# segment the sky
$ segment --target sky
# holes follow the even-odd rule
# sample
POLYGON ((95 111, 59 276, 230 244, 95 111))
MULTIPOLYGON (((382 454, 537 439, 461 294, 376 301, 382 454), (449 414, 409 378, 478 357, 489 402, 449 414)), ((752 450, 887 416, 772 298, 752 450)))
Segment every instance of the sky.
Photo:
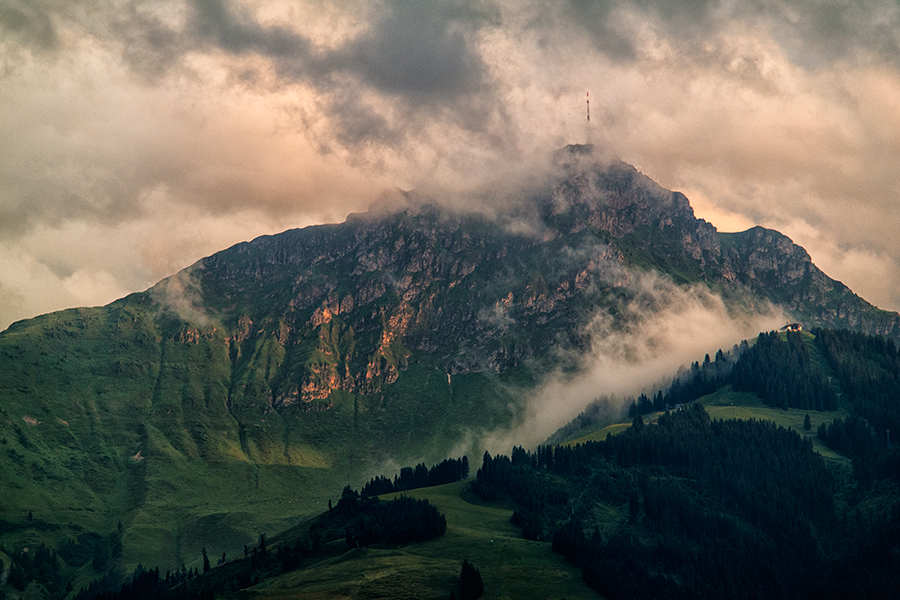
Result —
POLYGON ((818 266, 882 309, 900 310, 900 3, 895 0, 533 0, 291 0, 0 0, 0 330, 13 321, 68 307, 101 305, 150 286, 201 258, 241 241, 297 227, 344 220, 395 188, 422 190, 476 210, 488 210, 506 183, 525 177, 557 147, 589 141, 633 165, 663 186, 686 194, 697 214, 725 232, 759 225, 777 229, 807 249, 818 266), (591 125, 585 121, 586 93, 590 93, 591 125))

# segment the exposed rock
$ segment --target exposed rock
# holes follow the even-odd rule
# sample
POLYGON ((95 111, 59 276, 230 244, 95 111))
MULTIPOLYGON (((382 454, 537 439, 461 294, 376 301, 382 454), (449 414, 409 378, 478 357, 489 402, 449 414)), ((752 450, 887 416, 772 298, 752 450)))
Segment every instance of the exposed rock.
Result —
MULTIPOLYGON (((548 337, 576 342, 598 303, 629 302, 629 269, 654 269, 678 283, 706 283, 755 308, 771 300, 807 324, 847 326, 897 337, 900 317, 877 310, 816 268, 806 252, 779 233, 758 227, 736 234, 719 234, 711 224, 696 218, 685 195, 663 189, 625 162, 596 160, 592 147, 577 146, 558 151, 554 158, 561 171, 532 199, 543 222, 527 234, 478 217, 447 214, 411 195, 398 211, 354 216, 342 224, 294 230, 242 244, 204 260, 195 275, 203 281, 210 313, 227 297, 229 311, 244 311, 229 323, 224 300, 218 310, 229 329, 228 339, 239 345, 255 336, 274 335, 282 346, 313 354, 290 358, 292 366, 282 362, 273 378, 282 387, 271 395, 275 406, 325 400, 333 390, 372 395, 399 378, 412 350, 433 355, 448 373, 499 371, 547 351, 536 340, 548 337), (352 347, 324 336, 344 336, 352 334, 352 347), (278 303, 284 289, 291 295, 278 303)), ((604 306, 613 315, 623 314, 614 307, 604 306)))

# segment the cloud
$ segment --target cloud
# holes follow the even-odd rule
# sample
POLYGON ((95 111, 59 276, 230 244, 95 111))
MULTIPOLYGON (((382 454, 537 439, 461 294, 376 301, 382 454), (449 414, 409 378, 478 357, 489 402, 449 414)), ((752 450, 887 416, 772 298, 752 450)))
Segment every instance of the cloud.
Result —
POLYGON ((179 318, 193 327, 206 328, 211 324, 210 317, 204 307, 202 300, 202 284, 199 278, 202 269, 202 264, 197 263, 165 279, 149 290, 150 296, 160 307, 162 313, 172 312, 179 318))
POLYGON ((198 41, 233 54, 255 53, 272 59, 280 76, 288 80, 304 81, 326 90, 332 86, 341 87, 341 76, 348 75, 374 91, 403 98, 408 106, 445 104, 462 97, 483 92, 487 81, 487 67, 475 45, 478 29, 489 20, 492 12, 473 2, 422 3, 411 0, 390 0, 369 6, 367 22, 344 44, 333 48, 316 46, 310 38, 287 23, 264 25, 250 12, 222 0, 193 0, 191 21, 184 31, 198 41))
POLYGON ((899 57, 900 41, 895 34, 900 23, 900 10, 896 3, 886 0, 861 3, 847 3, 836 0, 797 0, 778 4, 774 26, 780 31, 785 44, 798 57, 797 61, 814 69, 826 62, 856 58, 863 54, 876 59, 897 63, 899 57))
POLYGON ((489 84, 488 69, 476 46, 477 30, 489 20, 490 15, 473 3, 454 2, 442 3, 424 3, 411 0, 395 0, 385 4, 386 10, 377 16, 373 24, 341 54, 348 67, 376 89, 391 94, 403 95, 416 104, 444 104, 466 96, 482 93, 489 84))
POLYGON ((315 95, 315 110, 304 115, 306 125, 325 130, 314 137, 324 150, 333 152, 335 143, 358 154, 374 145, 378 152, 401 152, 403 146, 418 142, 410 132, 420 133, 436 122, 443 122, 479 137, 496 128, 501 109, 494 101, 493 80, 478 47, 479 30, 496 19, 497 11, 476 2, 429 3, 406 0, 350 4, 345 11, 353 11, 364 21, 338 27, 352 31, 338 44, 315 43, 315 28, 305 28, 297 15, 263 23, 264 3, 239 3, 222 0, 194 0, 185 4, 182 19, 167 19, 144 10, 131 9, 116 19, 112 33, 129 41, 123 52, 132 69, 156 80, 167 70, 173 73, 185 68, 194 54, 218 55, 233 82, 272 91, 298 86, 315 95), (138 50, 131 49, 131 42, 137 42, 138 50))
MULTIPOLYGON (((12 241, 0 242, 0 311, 7 323, 70 306, 94 306, 109 303, 132 292, 142 290, 188 266, 194 261, 238 241, 263 235, 280 227, 278 217, 259 213, 251 209, 233 213, 213 214, 203 208, 182 205, 162 187, 143 194, 139 200, 141 217, 119 222, 98 222, 90 219, 70 220, 54 225, 37 224, 27 233, 12 241)), ((297 225, 312 224, 299 221, 297 225)))
POLYGON ((718 349, 729 350, 735 344, 782 325, 786 317, 772 305, 754 313, 727 308, 720 299, 701 286, 685 289, 655 275, 649 273, 635 275, 628 284, 629 290, 635 293, 635 301, 628 305, 624 323, 616 322, 605 312, 598 312, 584 333, 590 344, 590 352, 568 353, 578 370, 555 373, 529 393, 522 421, 513 427, 483 433, 471 432, 467 441, 493 453, 508 453, 514 444, 533 448, 574 418, 592 402, 603 397, 622 402, 643 393, 649 394, 668 385, 677 371, 708 354, 712 357, 718 349))

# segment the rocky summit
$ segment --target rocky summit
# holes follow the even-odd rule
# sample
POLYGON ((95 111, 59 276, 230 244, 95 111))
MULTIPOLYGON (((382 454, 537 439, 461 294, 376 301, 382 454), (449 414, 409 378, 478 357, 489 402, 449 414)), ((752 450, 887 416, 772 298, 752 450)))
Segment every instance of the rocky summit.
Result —
POLYGON ((182 337, 208 336, 222 328, 235 363, 240 363, 246 341, 272 337, 287 355, 270 378, 272 407, 327 399, 335 388, 358 394, 380 393, 383 385, 394 383, 410 359, 427 355, 444 373, 503 372, 545 352, 550 337, 578 345, 580 327, 594 310, 609 311, 630 299, 626 284, 634 270, 654 270, 678 284, 700 284, 748 305, 768 299, 793 319, 813 324, 856 329, 891 336, 900 334, 898 315, 876 309, 819 270, 803 249, 776 231, 755 227, 745 232, 724 234, 694 215, 685 195, 665 190, 627 164, 592 162, 592 146, 570 146, 554 154, 555 169, 546 186, 506 214, 491 218, 449 213, 423 199, 409 198, 408 207, 393 213, 353 215, 344 223, 295 230, 241 244, 209 257, 145 293, 122 302, 147 302, 174 309, 172 325, 182 337))
POLYGON ((132 294, 105 307, 65 310, 14 324, 0 335, 0 478, 0 504, 8 514, 32 512, 60 540, 121 527, 124 563, 176 567, 206 546, 236 548, 318 511, 345 486, 420 460, 437 462, 455 451, 468 450, 478 433, 514 423, 522 414, 523 394, 551 370, 578 368, 571 358, 590 349, 589 323, 601 313, 615 330, 663 305, 634 283, 649 274, 676 288, 700 287, 735 312, 775 311, 804 324, 849 328, 898 338, 900 315, 878 310, 820 271, 804 250, 779 233, 757 227, 741 233, 722 233, 694 215, 686 196, 664 189, 623 161, 602 159, 591 146, 568 146, 549 157, 546 177, 495 214, 471 214, 444 208, 441 201, 406 192, 394 207, 348 217, 345 223, 292 230, 237 245, 202 260, 144 292, 132 294))

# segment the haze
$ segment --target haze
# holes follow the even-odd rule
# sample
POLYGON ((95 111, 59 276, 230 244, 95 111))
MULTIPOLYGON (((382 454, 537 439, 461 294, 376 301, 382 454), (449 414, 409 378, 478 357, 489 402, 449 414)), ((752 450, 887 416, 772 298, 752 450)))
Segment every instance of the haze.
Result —
POLYGON ((586 1, 290 1, 158 0, 150 1, 0 0, 0 329, 19 319, 71 306, 103 304, 151 284, 236 241, 315 223, 336 222, 364 209, 386 190, 416 188, 483 211, 503 181, 527 173, 557 147, 591 140, 668 188, 685 192, 699 216, 728 232, 758 224, 780 230, 808 250, 819 267, 883 309, 900 309, 900 223, 896 208, 900 176, 900 7, 895 1, 586 1), (585 123, 585 91, 591 94, 591 130, 585 123))

